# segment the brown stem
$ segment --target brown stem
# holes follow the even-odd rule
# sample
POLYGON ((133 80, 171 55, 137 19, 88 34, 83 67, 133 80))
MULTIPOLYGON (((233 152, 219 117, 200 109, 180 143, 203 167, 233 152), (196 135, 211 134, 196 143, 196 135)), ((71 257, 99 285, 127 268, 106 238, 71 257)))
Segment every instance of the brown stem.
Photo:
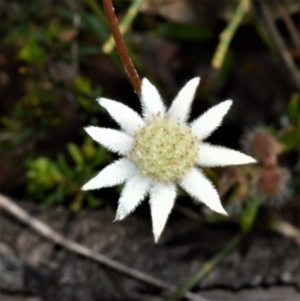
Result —
POLYGON ((107 17, 108 21, 116 46, 118 52, 125 69, 134 88, 139 98, 141 95, 141 81, 133 64, 130 58, 125 44, 119 28, 117 19, 115 14, 113 5, 111 0, 102 0, 105 13, 107 17))

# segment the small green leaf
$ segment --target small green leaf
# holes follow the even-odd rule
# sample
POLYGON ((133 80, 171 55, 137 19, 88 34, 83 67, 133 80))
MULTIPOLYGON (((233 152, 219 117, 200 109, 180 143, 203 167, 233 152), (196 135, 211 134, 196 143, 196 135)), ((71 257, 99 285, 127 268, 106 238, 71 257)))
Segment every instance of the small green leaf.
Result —
POLYGON ((80 210, 82 207, 83 200, 84 198, 84 193, 86 192, 79 192, 76 196, 70 207, 71 209, 71 210, 75 211, 75 212, 80 210))
POLYGON ((52 180, 55 182, 60 182, 63 178, 63 176, 57 165, 53 162, 52 161, 49 165, 49 169, 48 172, 51 177, 51 181, 52 180))
POLYGON ((73 175, 75 174, 73 170, 67 163, 64 156, 61 154, 58 155, 58 160, 57 162, 60 169, 64 175, 68 180, 72 180, 73 179, 73 175))
POLYGON ((280 135, 279 140, 281 143, 285 145, 285 149, 288 150, 292 150, 297 148, 300 144, 300 124, 299 126, 293 127, 282 134, 280 135))
POLYGON ((65 190, 65 186, 62 184, 60 184, 57 188, 55 192, 57 198, 57 202, 62 202, 64 200, 66 192, 65 190))
POLYGON ((48 173, 50 163, 49 159, 48 159, 44 157, 40 157, 33 162, 33 167, 35 167, 37 171, 43 174, 46 173, 48 173))
POLYGON ((19 51, 18 56, 20 59, 28 63, 35 65, 39 65, 44 63, 45 57, 45 52, 34 38, 32 38, 28 40, 27 41, 19 51))
POLYGON ((96 208, 102 205, 103 204, 103 200, 98 198, 95 198, 91 193, 87 193, 86 195, 87 203, 88 201, 88 206, 92 208, 96 208))
POLYGON ((98 152, 97 150, 96 156, 93 162, 93 166, 101 165, 108 162, 110 159, 110 155, 104 147, 100 146, 99 145, 98 152))
POLYGON ((294 93, 288 105, 287 112, 288 117, 291 124, 295 126, 299 125, 300 121, 300 94, 298 93, 294 93))
POLYGON ((91 159, 96 156, 97 150, 93 141, 91 138, 87 137, 84 142, 83 146, 81 148, 84 155, 87 159, 91 159))
POLYGON ((73 143, 69 143, 67 148, 71 156, 74 161, 78 166, 82 166, 84 163, 84 159, 82 155, 80 150, 77 145, 73 143))
POLYGON ((242 212, 240 216, 240 224, 241 230, 245 233, 249 231, 253 226, 257 216, 261 202, 260 201, 258 198, 253 198, 247 205, 242 212))
POLYGON ((53 193, 49 193, 45 198, 44 197, 43 204, 47 206, 51 206, 55 204, 56 202, 57 204, 57 196, 55 192, 51 192, 53 193))
POLYGON ((83 25, 86 26, 87 30, 93 33, 99 40, 99 41, 103 42, 109 37, 109 33, 105 24, 101 22, 101 20, 96 16, 92 14, 87 13, 83 13, 82 12, 81 17, 82 15, 83 25))
POLYGON ((212 213, 206 217, 206 222, 213 224, 218 223, 223 223, 227 221, 228 221, 228 217, 226 217, 223 215, 213 212, 214 213, 212 213))
POLYGON ((163 23, 158 26, 153 33, 161 36, 182 40, 207 40, 213 38, 213 32, 204 27, 196 24, 193 24, 170 23, 168 23, 163 23))

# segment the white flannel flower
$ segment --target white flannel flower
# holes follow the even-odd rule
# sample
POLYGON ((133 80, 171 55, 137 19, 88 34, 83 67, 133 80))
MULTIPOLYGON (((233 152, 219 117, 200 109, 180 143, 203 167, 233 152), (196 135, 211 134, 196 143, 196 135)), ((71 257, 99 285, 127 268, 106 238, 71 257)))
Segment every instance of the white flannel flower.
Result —
POLYGON ((118 205, 116 220, 122 220, 134 210, 149 193, 154 238, 157 243, 176 199, 176 184, 180 185, 187 193, 197 200, 204 203, 211 209, 221 214, 227 215, 222 205, 216 189, 197 166, 209 167, 255 163, 255 159, 237 151, 203 142, 211 133, 219 127, 224 116, 232 104, 231 100, 224 101, 210 109, 191 123, 187 123, 191 106, 200 78, 194 78, 187 83, 178 94, 169 109, 167 110, 156 88, 145 78, 142 82, 141 102, 142 106, 142 117, 124 104, 104 98, 97 99, 101 106, 105 108, 112 117, 120 126, 121 130, 102 128, 91 126, 84 129, 95 140, 111 151, 125 156, 106 167, 97 175, 81 188, 87 190, 113 186, 125 183, 118 205))

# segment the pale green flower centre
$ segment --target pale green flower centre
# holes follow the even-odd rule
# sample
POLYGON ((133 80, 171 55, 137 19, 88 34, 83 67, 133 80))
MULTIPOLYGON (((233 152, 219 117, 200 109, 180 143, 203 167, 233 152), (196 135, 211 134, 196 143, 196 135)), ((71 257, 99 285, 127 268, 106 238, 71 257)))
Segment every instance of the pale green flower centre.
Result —
POLYGON ((144 126, 135 136, 135 142, 130 155, 131 160, 137 164, 143 174, 145 175, 166 183, 172 182, 178 179, 186 173, 194 164, 197 158, 198 149, 197 144, 197 140, 188 127, 183 124, 179 124, 170 118, 168 117, 162 118, 157 116, 155 119, 144 126))

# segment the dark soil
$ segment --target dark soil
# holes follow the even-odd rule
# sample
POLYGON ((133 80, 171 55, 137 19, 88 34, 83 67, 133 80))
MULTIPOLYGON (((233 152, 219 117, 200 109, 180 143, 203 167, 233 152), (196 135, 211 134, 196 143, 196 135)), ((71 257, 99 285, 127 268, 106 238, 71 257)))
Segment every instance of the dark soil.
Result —
MULTIPOLYGON (((127 265, 175 285, 183 284, 202 267, 204 263, 217 253, 237 232, 233 227, 216 225, 207 226, 185 219, 174 219, 169 222, 158 244, 154 244, 150 222, 132 215, 120 223, 112 223, 113 214, 106 212, 83 212, 72 214, 64 208, 46 208, 32 204, 22 203, 23 207, 36 217, 42 220, 64 235, 92 249, 127 265)), ((44 239, 21 224, 12 217, 2 212, 0 218, 0 300, 14 301, 45 300, 83 301, 110 300, 155 300, 161 292, 155 288, 128 277, 100 264, 72 253, 44 239)), ((293 241, 280 235, 267 232, 257 231, 244 237, 236 249, 227 256, 199 285, 196 291, 209 293, 216 301, 221 292, 214 288, 225 288, 224 298, 233 290, 260 286, 288 285, 300 289, 300 267, 299 246, 293 241)), ((297 301, 296 290, 293 295, 297 301)))

